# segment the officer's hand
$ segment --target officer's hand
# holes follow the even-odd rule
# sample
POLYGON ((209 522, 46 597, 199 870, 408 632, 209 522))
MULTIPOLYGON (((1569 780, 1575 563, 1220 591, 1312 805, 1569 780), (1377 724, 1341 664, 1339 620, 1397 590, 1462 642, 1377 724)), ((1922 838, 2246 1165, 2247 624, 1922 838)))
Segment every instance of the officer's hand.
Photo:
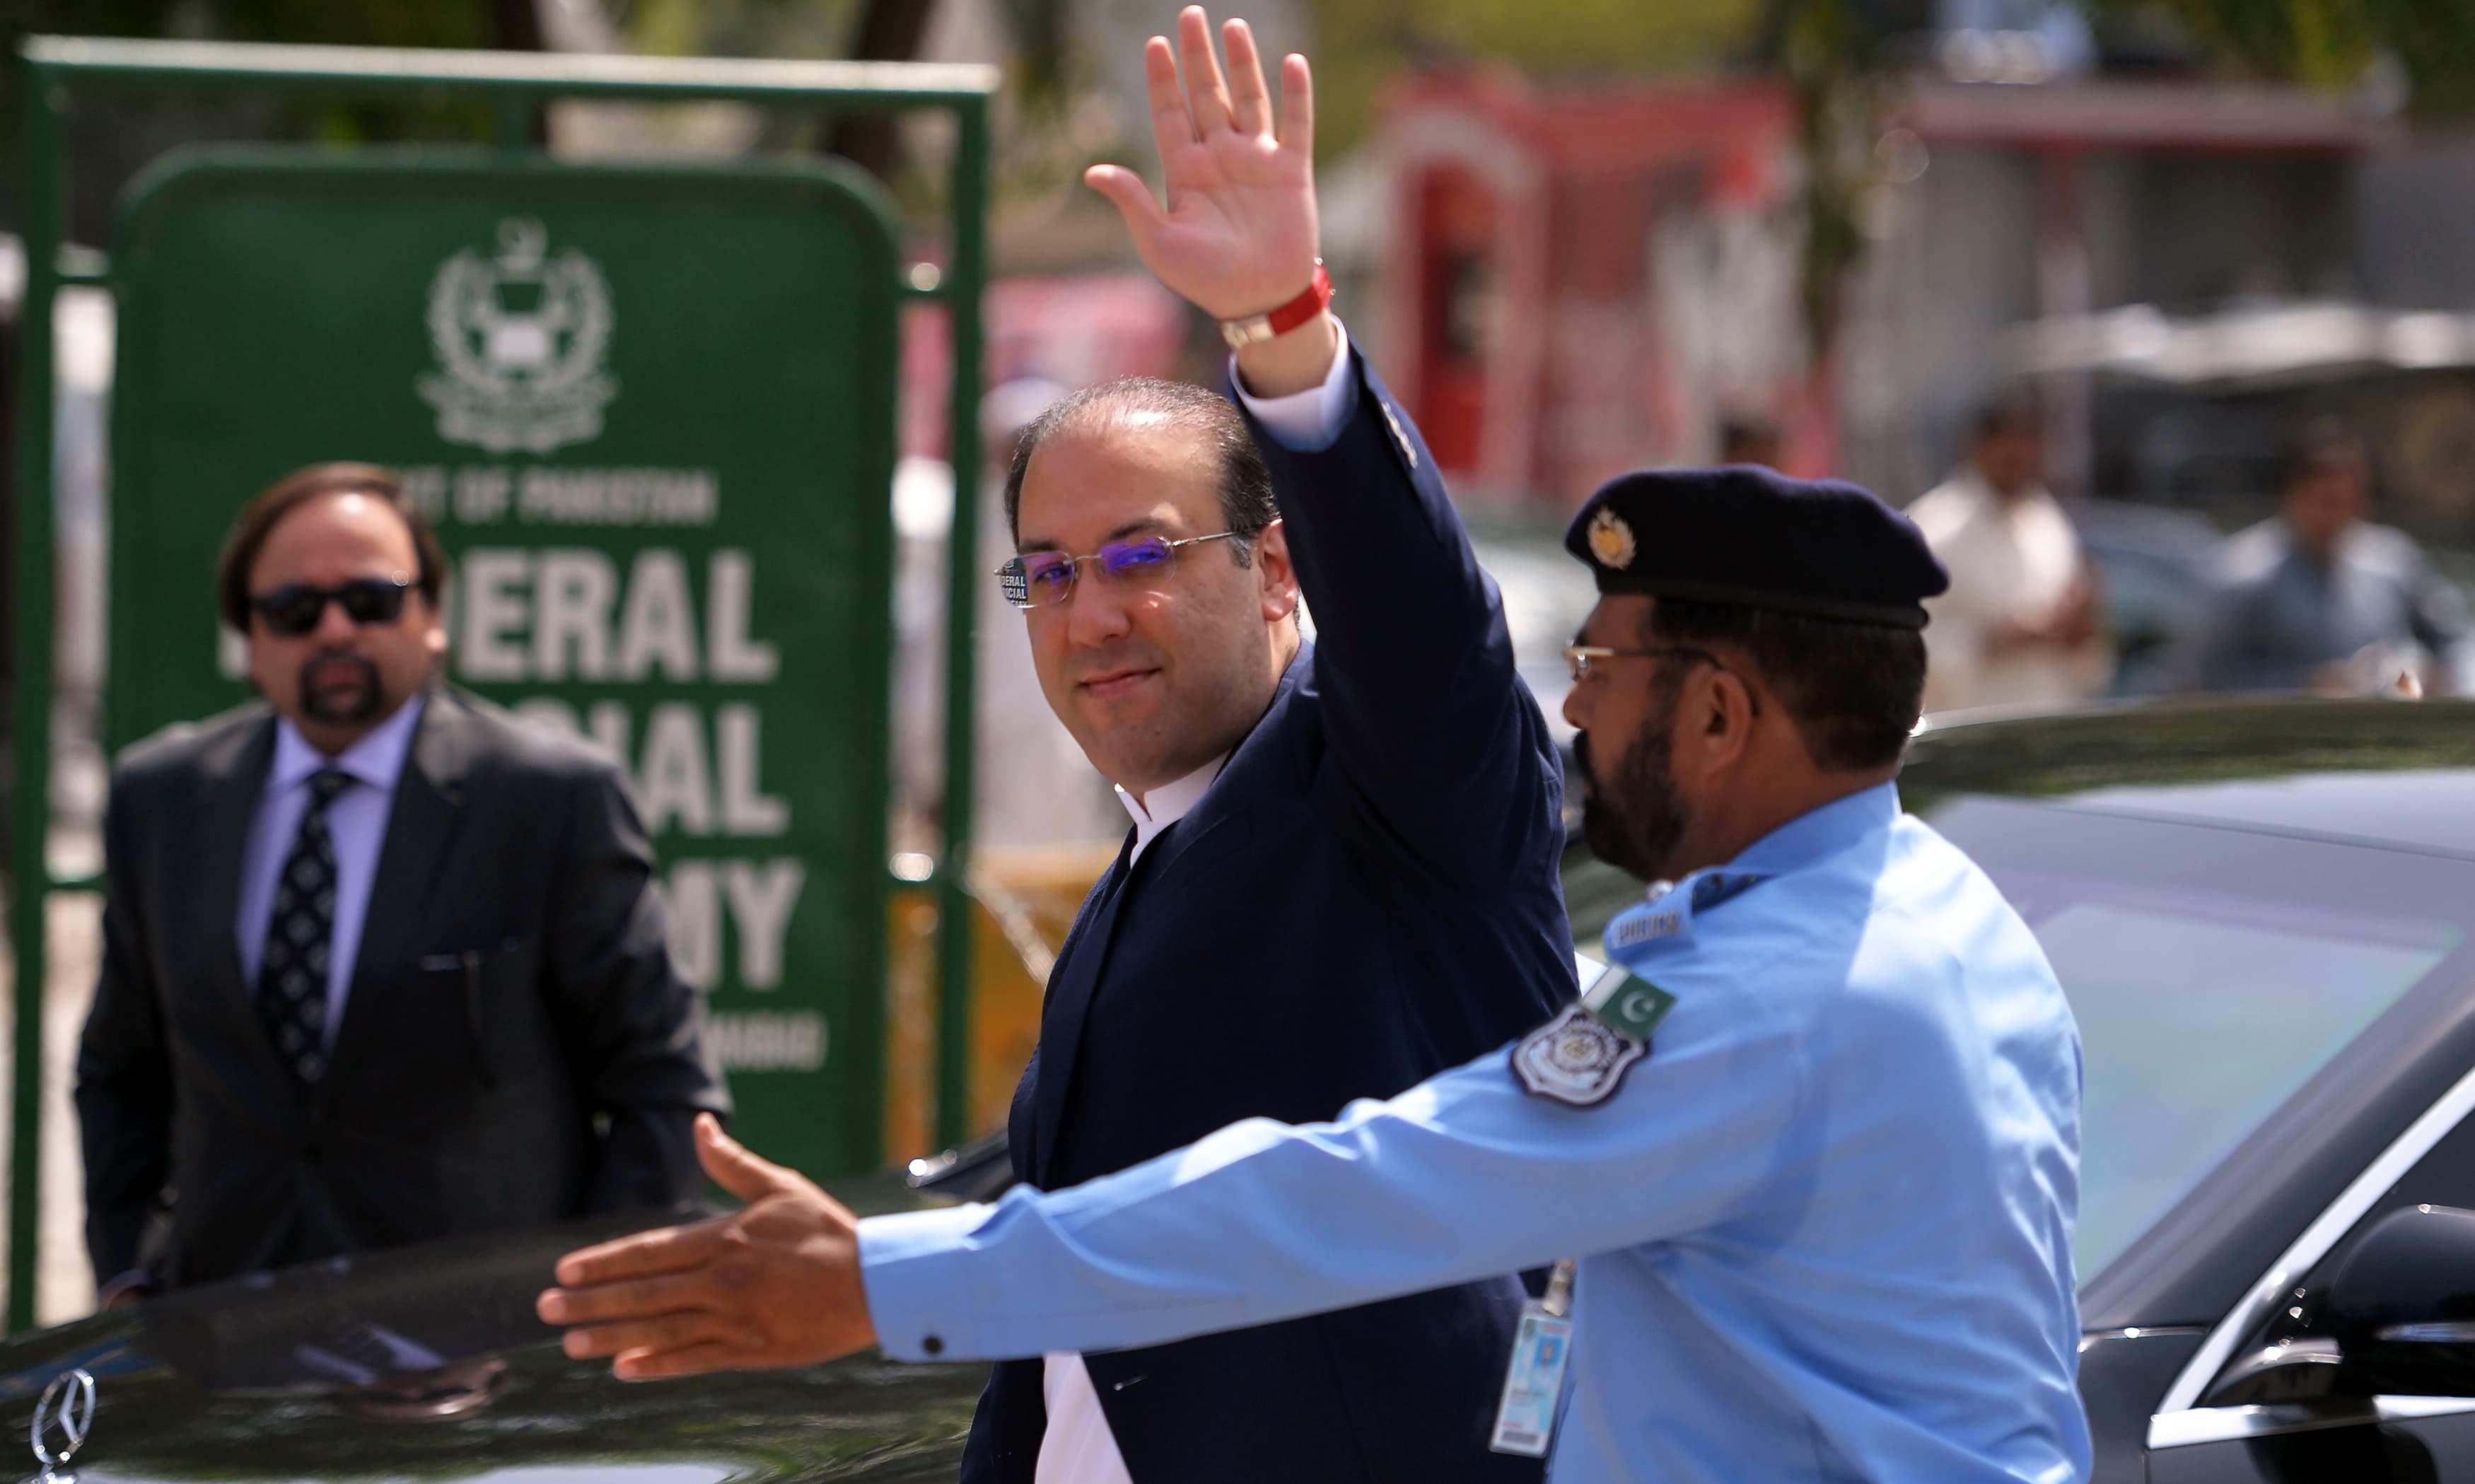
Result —
POLYGON ((1289 55, 1283 66, 1278 126, 1252 35, 1244 20, 1231 19, 1222 28, 1230 68, 1224 80, 1203 8, 1189 5, 1179 16, 1177 54, 1164 37, 1153 36, 1146 45, 1145 63, 1153 128, 1164 169, 1167 203, 1164 211, 1139 175, 1118 165, 1093 165, 1084 179, 1119 207, 1143 261, 1166 286, 1219 320, 1239 319, 1268 312, 1292 300, 1311 284, 1318 250, 1318 227, 1311 170, 1312 107, 1309 67, 1303 56, 1289 55), (1178 59, 1185 64, 1185 87, 1178 81, 1178 59))
POLYGON ((700 1162, 715 1181, 749 1204, 739 1212, 692 1225, 639 1234, 573 1253, 556 1264, 558 1286, 540 1295, 536 1312, 548 1324, 569 1326, 564 1349, 573 1358, 614 1357, 613 1375, 631 1380, 727 1370, 800 1366, 827 1361, 876 1343, 859 1273, 855 1218, 804 1177, 760 1158, 727 1136, 710 1114, 699 1114, 695 1128, 700 1162))

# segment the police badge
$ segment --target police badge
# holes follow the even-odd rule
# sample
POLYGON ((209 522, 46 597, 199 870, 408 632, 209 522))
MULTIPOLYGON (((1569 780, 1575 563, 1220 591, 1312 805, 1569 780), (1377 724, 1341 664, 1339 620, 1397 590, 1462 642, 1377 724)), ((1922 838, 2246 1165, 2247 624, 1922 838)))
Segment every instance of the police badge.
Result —
POLYGON ((1511 1069, 1527 1092, 1581 1107, 1595 1105, 1613 1095, 1628 1069, 1647 1054, 1648 1045, 1614 1029, 1577 1002, 1518 1042, 1510 1055, 1511 1069))
POLYGON ((1602 506, 1588 525, 1587 540, 1592 553, 1602 565, 1616 570, 1627 569, 1634 558, 1636 548, 1634 537, 1630 525, 1610 509, 1602 506))

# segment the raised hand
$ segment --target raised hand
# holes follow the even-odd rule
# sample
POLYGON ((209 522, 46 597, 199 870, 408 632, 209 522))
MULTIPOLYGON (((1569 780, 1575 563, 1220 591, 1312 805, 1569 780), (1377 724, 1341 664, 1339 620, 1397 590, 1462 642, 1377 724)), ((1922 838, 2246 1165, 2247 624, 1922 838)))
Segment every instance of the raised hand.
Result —
POLYGON ((749 1204, 736 1213, 692 1225, 638 1234, 570 1253, 557 1264, 558 1286, 540 1295, 536 1310, 544 1323, 570 1326, 564 1348, 573 1358, 613 1357, 613 1375, 632 1380, 721 1371, 817 1364, 875 1343, 859 1273, 855 1223, 850 1213, 805 1178, 761 1158, 728 1137, 710 1114, 701 1114, 695 1129, 700 1162, 712 1180, 749 1204))
POLYGON ((1177 51, 1162 36, 1148 40, 1145 61, 1153 131, 1165 172, 1165 209, 1137 174, 1117 165, 1094 165, 1084 180, 1118 207, 1143 261, 1166 286, 1219 320, 1264 314, 1293 299, 1311 284, 1318 250, 1318 225, 1312 181, 1312 97, 1308 61, 1294 53, 1283 63, 1278 123, 1251 30, 1242 19, 1230 19, 1221 29, 1229 64, 1224 78, 1203 8, 1189 5, 1179 16, 1177 51))

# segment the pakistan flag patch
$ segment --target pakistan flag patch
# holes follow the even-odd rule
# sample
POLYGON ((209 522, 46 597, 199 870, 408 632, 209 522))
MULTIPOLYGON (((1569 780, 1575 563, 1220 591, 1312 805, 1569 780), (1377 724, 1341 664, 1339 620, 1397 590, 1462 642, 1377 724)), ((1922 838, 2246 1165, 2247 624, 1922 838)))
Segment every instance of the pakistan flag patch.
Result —
POLYGON ((1629 977, 1594 1007, 1597 1015, 1611 1027, 1635 1039, 1648 1043, 1653 1033, 1677 1003, 1677 996, 1645 980, 1629 977))

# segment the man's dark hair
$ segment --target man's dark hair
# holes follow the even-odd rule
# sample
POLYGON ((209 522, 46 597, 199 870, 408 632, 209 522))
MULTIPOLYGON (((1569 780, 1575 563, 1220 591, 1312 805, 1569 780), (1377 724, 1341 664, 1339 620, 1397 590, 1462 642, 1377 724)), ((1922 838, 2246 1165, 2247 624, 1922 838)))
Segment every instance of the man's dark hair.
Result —
POLYGON ((273 529, 288 513, 315 499, 353 492, 381 499, 403 518, 418 556, 417 586, 434 612, 438 607, 444 583, 445 561, 441 547, 424 520, 404 502, 402 485, 392 473, 377 465, 350 462, 330 462, 298 469, 251 500, 241 511, 219 554, 216 575, 218 609, 224 621, 244 636, 250 629, 249 572, 273 529))
POLYGON ((1971 425, 1972 443, 2006 434, 2039 434, 2045 429, 2044 408, 2034 396, 2020 391, 1997 399, 1979 408, 1971 425))
POLYGON ((1138 377, 1084 388, 1051 405, 1022 430, 1012 454, 1004 496, 1010 533, 1019 543, 1019 496, 1033 452, 1047 438, 1066 428, 1111 418, 1154 417, 1199 433, 1218 463, 1222 528, 1238 533, 1227 543, 1238 567, 1250 566, 1253 538, 1280 517, 1268 469, 1241 416, 1224 396, 1191 383, 1138 377))
POLYGON ((2369 450, 2365 441, 2344 423, 2327 417, 2309 422, 2286 441, 2280 451, 2278 488, 2281 493, 2291 491, 2299 483, 2341 464, 2352 464, 2369 470, 2369 450))
POLYGON ((1802 731, 1808 754, 1817 766, 1832 770, 1871 769, 1898 763, 1919 718, 1925 674, 1925 653, 1921 632, 1893 626, 1828 620, 1755 608, 1664 598, 1654 598, 1648 625, 1651 645, 1728 645, 1744 652, 1802 731))

